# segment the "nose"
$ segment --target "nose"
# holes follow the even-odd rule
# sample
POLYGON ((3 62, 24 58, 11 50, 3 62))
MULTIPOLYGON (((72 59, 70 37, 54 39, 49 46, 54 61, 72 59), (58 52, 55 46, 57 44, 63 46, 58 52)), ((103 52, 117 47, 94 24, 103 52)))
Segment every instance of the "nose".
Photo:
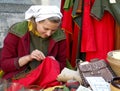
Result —
POLYGON ((51 30, 47 31, 46 34, 47 36, 51 36, 52 34, 51 30))

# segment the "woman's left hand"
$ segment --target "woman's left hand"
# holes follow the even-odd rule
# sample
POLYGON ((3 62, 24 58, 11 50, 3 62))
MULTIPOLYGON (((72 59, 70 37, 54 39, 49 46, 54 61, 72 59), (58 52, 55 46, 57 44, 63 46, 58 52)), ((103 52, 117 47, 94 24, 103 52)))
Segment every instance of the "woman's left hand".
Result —
POLYGON ((45 56, 42 51, 40 51, 36 49, 37 50, 34 50, 31 54, 31 56, 32 58, 37 60, 40 61, 46 58, 45 57, 45 56))
POLYGON ((53 59, 54 60, 56 60, 54 56, 47 56, 53 59))

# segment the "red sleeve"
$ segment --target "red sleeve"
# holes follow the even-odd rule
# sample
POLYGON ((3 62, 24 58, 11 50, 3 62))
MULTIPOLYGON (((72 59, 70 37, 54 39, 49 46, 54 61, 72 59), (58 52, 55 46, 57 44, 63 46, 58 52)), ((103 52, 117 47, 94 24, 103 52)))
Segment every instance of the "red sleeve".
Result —
POLYGON ((4 45, 2 49, 1 56, 0 65, 1 63, 1 68, 2 68, 4 72, 8 72, 13 71, 19 69, 18 60, 17 52, 17 48, 19 41, 19 37, 16 36, 10 33, 9 32, 4 41, 4 45))
POLYGON ((59 62, 60 63, 60 67, 61 71, 65 66, 66 68, 66 53, 67 55, 66 50, 66 40, 61 40, 63 41, 59 41, 58 44, 58 53, 56 58, 59 62))

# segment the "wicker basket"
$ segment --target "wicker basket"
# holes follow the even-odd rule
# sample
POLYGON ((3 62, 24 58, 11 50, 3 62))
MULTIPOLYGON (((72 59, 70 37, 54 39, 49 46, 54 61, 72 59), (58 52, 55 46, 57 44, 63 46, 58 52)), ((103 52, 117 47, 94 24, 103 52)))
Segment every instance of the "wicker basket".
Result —
POLYGON ((110 88, 111 90, 109 91, 120 91, 120 77, 116 77, 112 79, 110 84, 110 88))
POLYGON ((113 52, 118 51, 120 51, 120 50, 116 50, 108 52, 107 57, 107 59, 113 71, 114 71, 117 76, 120 76, 120 60, 113 58, 113 52))

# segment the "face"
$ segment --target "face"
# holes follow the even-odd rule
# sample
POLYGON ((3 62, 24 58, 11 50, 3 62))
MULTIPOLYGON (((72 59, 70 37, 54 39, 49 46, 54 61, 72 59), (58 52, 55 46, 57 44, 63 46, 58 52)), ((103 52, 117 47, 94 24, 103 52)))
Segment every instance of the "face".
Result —
POLYGON ((51 22, 50 21, 46 19, 47 20, 45 20, 41 22, 37 22, 37 31, 39 32, 41 37, 44 38, 50 37, 56 30, 57 32, 58 26, 59 28, 59 23, 55 23, 51 22))

